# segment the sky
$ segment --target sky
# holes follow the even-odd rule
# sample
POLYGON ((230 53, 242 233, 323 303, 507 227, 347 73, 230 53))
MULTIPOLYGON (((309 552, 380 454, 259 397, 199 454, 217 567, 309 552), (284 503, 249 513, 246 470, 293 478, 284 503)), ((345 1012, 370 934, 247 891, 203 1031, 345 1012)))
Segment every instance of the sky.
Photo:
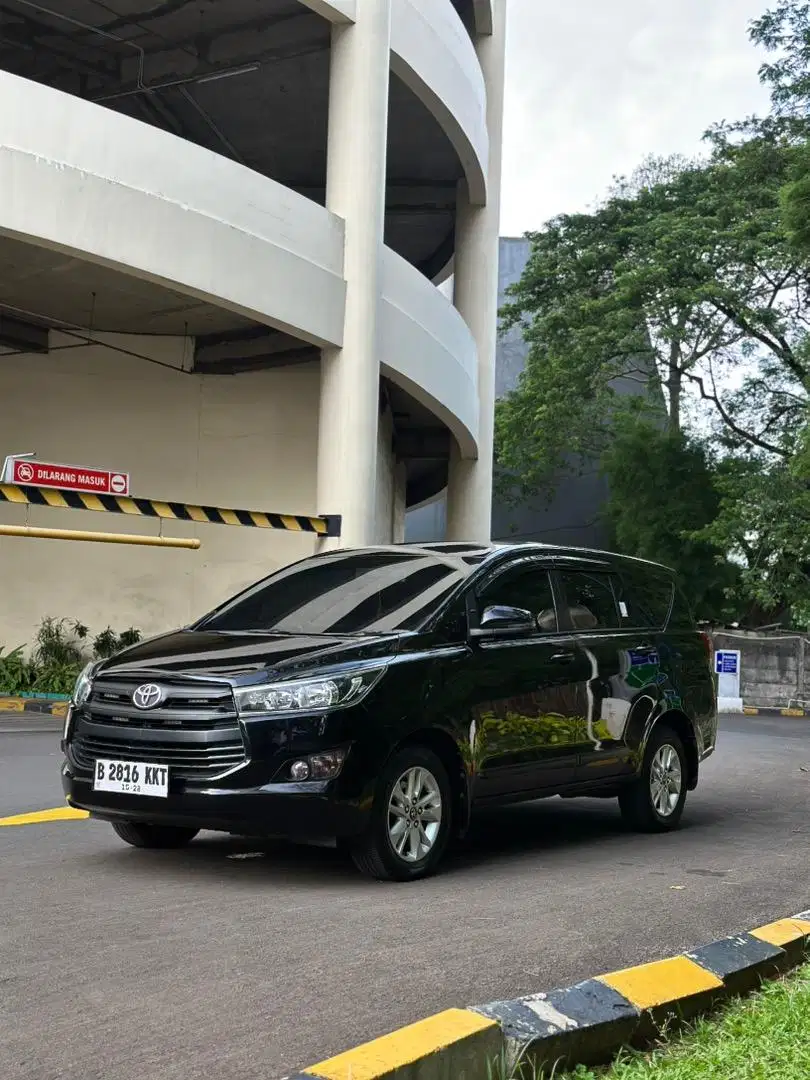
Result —
POLYGON ((606 191, 615 175, 629 173, 647 154, 699 154, 702 134, 713 122, 766 112, 769 97, 758 81, 758 68, 766 55, 748 42, 747 25, 769 8, 768 0, 509 0, 501 235, 516 236, 537 228, 556 214, 584 210, 606 191))

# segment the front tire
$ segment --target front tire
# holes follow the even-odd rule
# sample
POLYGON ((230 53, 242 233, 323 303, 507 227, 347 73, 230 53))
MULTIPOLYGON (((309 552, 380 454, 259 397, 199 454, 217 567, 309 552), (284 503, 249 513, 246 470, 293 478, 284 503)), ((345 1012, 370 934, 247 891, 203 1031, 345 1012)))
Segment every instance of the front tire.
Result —
POLYGON ((653 833, 672 831, 679 826, 684 810, 687 792, 688 764, 682 740, 674 730, 665 725, 656 725, 651 735, 645 752, 641 775, 619 794, 619 804, 623 818, 636 831, 653 833))
POLYGON ((354 863, 363 874, 380 880, 397 881, 411 881, 426 877, 435 871, 447 847, 452 823, 452 791, 446 770, 440 758, 430 749, 420 746, 409 746, 396 753, 385 767, 378 782, 368 831, 351 845, 351 853, 354 863))
POLYGON ((127 843, 137 848, 154 849, 176 849, 187 845, 197 834, 199 830, 189 828, 162 826, 127 821, 113 823, 112 827, 118 836, 127 843))

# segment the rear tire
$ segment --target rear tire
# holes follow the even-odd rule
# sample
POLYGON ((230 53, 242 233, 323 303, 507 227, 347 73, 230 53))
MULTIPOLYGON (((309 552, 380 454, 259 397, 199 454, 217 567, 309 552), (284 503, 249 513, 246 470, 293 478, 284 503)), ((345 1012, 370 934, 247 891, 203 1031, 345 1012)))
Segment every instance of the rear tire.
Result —
POLYGON ((163 826, 125 821, 113 823, 112 827, 118 836, 127 843, 137 848, 156 849, 175 849, 187 845, 197 834, 199 830, 190 828, 163 826))
POLYGON ((636 831, 652 833, 672 831, 679 826, 683 813, 687 794, 688 764, 682 740, 675 731, 666 725, 659 724, 653 730, 647 745, 640 776, 619 793, 619 804, 623 819, 636 831))
POLYGON ((370 824, 366 834, 351 843, 351 854, 356 867, 365 875, 379 880, 404 882, 423 878, 435 872, 447 846, 452 826, 452 792, 447 772, 440 758, 431 750, 422 746, 408 746, 395 754, 382 771, 374 798, 370 824))

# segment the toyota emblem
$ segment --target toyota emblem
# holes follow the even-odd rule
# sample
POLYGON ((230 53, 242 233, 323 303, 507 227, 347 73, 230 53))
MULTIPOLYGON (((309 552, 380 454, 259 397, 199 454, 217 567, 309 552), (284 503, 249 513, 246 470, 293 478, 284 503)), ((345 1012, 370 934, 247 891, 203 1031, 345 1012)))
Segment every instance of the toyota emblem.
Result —
POLYGON ((138 709, 145 710, 155 709, 164 699, 164 692, 162 688, 155 684, 145 684, 138 687, 134 692, 132 696, 133 703, 138 709))

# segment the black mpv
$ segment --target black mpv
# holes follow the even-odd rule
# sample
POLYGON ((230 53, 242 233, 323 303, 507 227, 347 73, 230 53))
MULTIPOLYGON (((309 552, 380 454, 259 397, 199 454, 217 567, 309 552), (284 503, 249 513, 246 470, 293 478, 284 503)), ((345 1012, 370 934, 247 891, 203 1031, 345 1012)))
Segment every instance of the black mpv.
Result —
POLYGON ((141 643, 88 668, 78 681, 65 725, 63 783, 69 803, 111 823, 120 837, 136 847, 178 848, 204 829, 251 835, 338 841, 367 875, 409 881, 434 871, 452 836, 465 832, 473 808, 555 795, 616 798, 629 824, 645 831, 669 831, 679 824, 687 792, 697 786, 700 763, 714 751, 717 723, 709 640, 697 631, 671 572, 662 566, 600 552, 543 545, 487 546, 443 544, 347 550, 323 554, 285 568, 223 605, 191 627, 141 643))

